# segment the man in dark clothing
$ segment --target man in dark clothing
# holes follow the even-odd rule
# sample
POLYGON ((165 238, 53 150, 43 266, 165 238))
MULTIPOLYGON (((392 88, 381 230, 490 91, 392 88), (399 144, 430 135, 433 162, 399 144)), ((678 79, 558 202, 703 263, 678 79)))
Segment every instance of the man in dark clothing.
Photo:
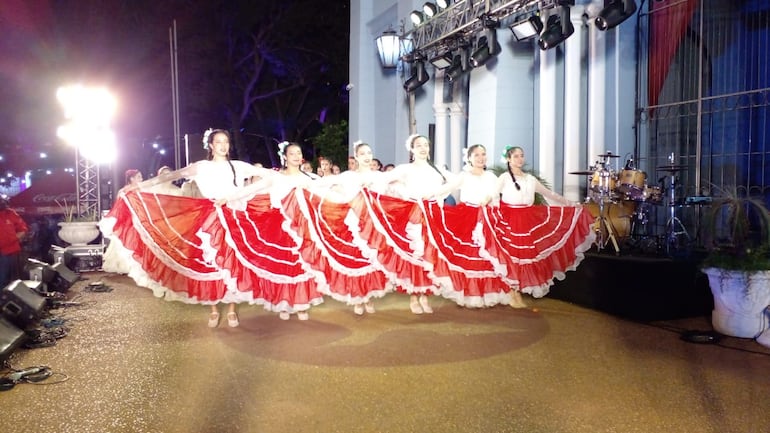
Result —
POLYGON ((21 247, 21 241, 29 230, 26 224, 22 219, 14 210, 9 208, 9 201, 7 196, 0 194, 0 288, 4 287, 13 280, 18 278, 20 269, 19 262, 21 247))

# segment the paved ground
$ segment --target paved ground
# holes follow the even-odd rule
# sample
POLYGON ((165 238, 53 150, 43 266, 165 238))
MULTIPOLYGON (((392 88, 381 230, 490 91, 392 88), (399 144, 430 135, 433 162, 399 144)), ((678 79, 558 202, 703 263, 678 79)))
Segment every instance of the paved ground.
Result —
POLYGON ((17 351, 9 361, 16 368, 38 365, 50 366, 57 374, 40 384, 22 384, 0 394, 2 433, 164 432, 523 432, 626 433, 641 432, 758 433, 770 430, 770 351, 750 340, 726 338, 718 345, 691 344, 678 338, 682 329, 710 329, 707 317, 652 323, 635 323, 553 299, 528 300, 532 308, 518 311, 505 306, 474 312, 434 299, 434 315, 415 316, 408 312, 408 298, 395 294, 377 302, 377 314, 357 317, 345 306, 331 300, 312 310, 310 322, 282 321, 258 307, 240 307, 241 328, 206 328, 207 308, 159 300, 124 276, 88 272, 68 293, 71 300, 81 305, 52 310, 54 316, 65 319, 70 332, 53 347, 17 351), (94 294, 83 289, 91 281, 103 281, 113 291, 94 294))

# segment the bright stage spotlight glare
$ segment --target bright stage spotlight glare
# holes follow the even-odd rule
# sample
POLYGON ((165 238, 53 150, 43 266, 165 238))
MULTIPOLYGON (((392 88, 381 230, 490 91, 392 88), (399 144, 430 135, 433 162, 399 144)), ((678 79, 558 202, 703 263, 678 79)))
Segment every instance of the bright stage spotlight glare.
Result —
POLYGON ((422 8, 424 14, 426 18, 431 18, 434 16, 438 13, 438 9, 436 5, 432 3, 428 2, 425 2, 422 8))

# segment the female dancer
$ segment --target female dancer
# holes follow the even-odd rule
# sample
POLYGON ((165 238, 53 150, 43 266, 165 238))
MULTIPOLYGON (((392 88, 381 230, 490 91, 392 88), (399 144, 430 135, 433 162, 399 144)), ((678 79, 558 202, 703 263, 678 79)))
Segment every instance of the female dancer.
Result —
POLYGON ((425 201, 442 201, 457 185, 457 179, 450 173, 435 166, 429 159, 430 143, 426 137, 415 134, 407 138, 406 146, 411 155, 411 163, 398 165, 394 170, 383 174, 387 182, 394 182, 390 191, 406 201, 396 200, 383 195, 370 197, 369 206, 374 218, 380 222, 379 232, 388 233, 388 243, 395 253, 389 258, 380 253, 379 259, 385 268, 396 275, 396 280, 403 291, 410 294, 410 309, 414 314, 433 313, 427 295, 435 293, 438 289, 433 273, 433 264, 424 257, 432 258, 435 254, 424 230, 424 215, 422 209, 425 201))
POLYGON ((283 207, 293 231, 301 241, 300 252, 303 258, 315 270, 323 273, 328 284, 323 293, 337 300, 354 306, 354 313, 359 315, 376 312, 370 298, 383 296, 387 291, 387 280, 376 259, 377 252, 368 247, 359 234, 359 220, 365 213, 360 210, 365 206, 360 192, 362 187, 371 187, 377 180, 370 169, 371 149, 366 143, 356 144, 356 154, 359 162, 365 160, 367 164, 358 164, 357 171, 348 171, 337 176, 329 175, 311 183, 313 192, 306 189, 283 201, 283 207))
MULTIPOLYGON (((148 230, 157 230, 161 222, 169 224, 167 236, 173 240, 167 240, 167 245, 174 246, 183 242, 183 247, 194 249, 196 257, 190 257, 165 245, 163 241, 157 240, 150 250, 160 249, 163 256, 182 261, 182 265, 193 266, 191 259, 204 261, 203 252, 197 252, 205 247, 192 244, 192 238, 200 236, 199 232, 205 232, 203 226, 211 225, 217 216, 211 200, 221 199, 233 194, 244 185, 244 180, 256 176, 266 178, 274 175, 273 171, 256 167, 243 161, 229 160, 230 136, 226 130, 209 130, 204 136, 204 142, 208 150, 208 159, 196 162, 182 169, 157 176, 127 189, 128 190, 139 190, 182 178, 192 179, 206 200, 170 197, 158 198, 146 202, 143 196, 138 194, 128 199, 139 202, 131 207, 135 213, 152 205, 165 215, 159 220, 151 215, 138 214, 138 218, 148 218, 144 228, 148 230), (190 236, 179 236, 185 232, 190 236), (181 238, 180 242, 172 238, 181 238)), ((190 287, 179 287, 180 282, 177 276, 166 276, 167 281, 173 284, 168 288, 179 296, 171 298, 194 303, 210 304, 211 310, 208 321, 209 328, 218 326, 220 315, 216 304, 228 302, 227 319, 229 327, 237 327, 239 322, 234 303, 244 301, 253 302, 259 298, 252 292, 239 289, 229 290, 228 279, 230 287, 237 286, 237 281, 233 281, 229 273, 221 273, 219 288, 209 284, 190 287)), ((197 273, 184 271, 193 279, 201 278, 210 284, 217 272, 207 272, 196 278, 197 273)), ((171 265, 168 273, 181 264, 177 262, 171 265)), ((163 236, 163 233, 149 232, 153 236, 163 236)))
POLYGON ((534 176, 523 171, 525 160, 523 150, 519 147, 507 147, 505 155, 509 170, 499 176, 497 190, 501 195, 501 202, 499 207, 485 209, 487 243, 484 248, 493 258, 506 265, 507 271, 501 278, 516 289, 537 297, 543 297, 553 283, 553 278, 564 279, 566 271, 575 269, 584 257, 582 253, 591 247, 595 234, 591 229, 592 217, 577 204, 547 189, 534 176), (551 206, 533 206, 536 193, 540 193, 551 206))
POLYGON ((497 178, 492 172, 486 171, 486 151, 483 145, 477 144, 467 149, 464 157, 466 165, 460 175, 459 204, 455 206, 438 206, 434 203, 426 203, 426 220, 431 240, 438 254, 433 260, 435 266, 434 271, 442 286, 442 296, 450 299, 462 306, 471 307, 489 307, 502 303, 508 304, 511 300, 510 288, 497 275, 506 269, 500 263, 482 255, 481 247, 485 242, 480 236, 483 221, 481 209, 488 204, 497 204, 499 198, 495 194, 497 178))

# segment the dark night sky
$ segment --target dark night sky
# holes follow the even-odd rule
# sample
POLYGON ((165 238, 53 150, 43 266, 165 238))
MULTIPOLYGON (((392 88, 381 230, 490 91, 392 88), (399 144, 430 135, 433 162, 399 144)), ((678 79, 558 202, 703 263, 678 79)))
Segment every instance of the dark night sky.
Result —
MULTIPOLYGON (((55 135, 56 128, 64 121, 62 110, 55 98, 56 89, 63 84, 79 82, 90 85, 103 85, 109 88, 119 101, 119 110, 113 125, 121 147, 136 145, 157 135, 172 136, 171 92, 169 50, 169 28, 173 20, 189 24, 198 2, 190 0, 3 0, 0 6, 0 24, 3 28, 3 35, 0 39, 0 153, 16 159, 43 151, 55 156, 65 146, 55 135)), ((0 169, 7 168, 9 160, 0 162, 0 169)), ((184 49, 184 40, 179 40, 180 49, 184 49)), ((205 23, 199 27, 205 36, 205 23)), ((214 62, 220 59, 202 60, 214 62)))
POLYGON ((6 34, 1 41, 0 72, 3 84, 0 111, 0 138, 4 145, 56 145, 55 129, 63 120, 63 114, 55 98, 56 89, 63 84, 79 82, 86 84, 107 86, 118 98, 120 106, 114 127, 122 139, 134 139, 170 129, 164 125, 171 123, 171 113, 162 113, 167 108, 170 95, 169 73, 159 67, 168 65, 168 27, 127 29, 114 24, 109 15, 110 2, 103 2, 102 7, 93 7, 87 2, 58 2, 42 0, 4 0, 0 13, 0 19, 6 34), (65 3, 78 4, 71 10, 65 3), (142 36, 133 38, 132 30, 142 36))

